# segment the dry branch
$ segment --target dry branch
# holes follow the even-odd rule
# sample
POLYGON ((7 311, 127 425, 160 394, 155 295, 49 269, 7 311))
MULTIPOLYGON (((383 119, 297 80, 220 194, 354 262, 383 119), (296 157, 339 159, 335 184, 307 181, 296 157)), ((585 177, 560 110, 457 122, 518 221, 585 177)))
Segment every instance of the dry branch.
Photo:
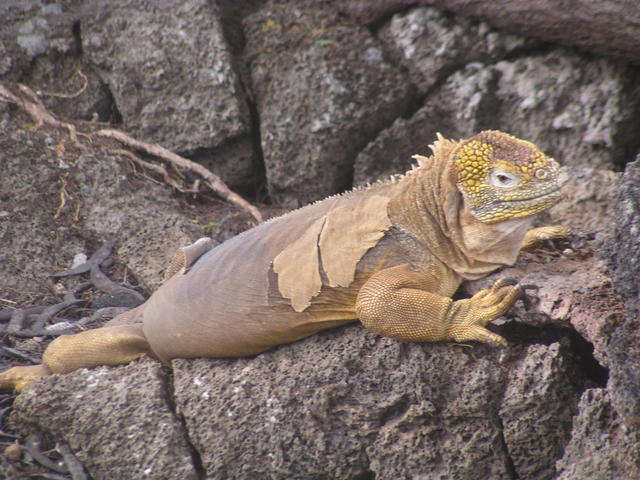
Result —
POLYGON ((140 150, 169 162, 177 166, 194 172, 202 177, 211 190, 224 199, 249 212, 258 222, 262 222, 262 216, 257 208, 229 189, 219 177, 200 164, 178 155, 159 145, 145 142, 135 139, 124 133, 115 129, 102 129, 92 134, 94 135, 112 138, 132 148, 140 150))
MULTIPOLYGON (((178 168, 190 170, 203 178, 209 188, 222 198, 250 214, 258 223, 263 221, 262 215, 257 208, 229 189, 221 179, 205 167, 199 164, 172 152, 159 145, 140 141, 120 131, 113 129, 103 129, 93 133, 93 135, 112 138, 132 148, 146 152, 168 162, 178 168)), ((85 145, 78 140, 78 133, 75 126, 69 123, 59 120, 51 113, 47 109, 32 89, 25 85, 19 84, 18 86, 23 96, 15 95, 4 83, 0 81, 0 95, 12 102, 31 117, 38 127, 44 124, 54 127, 66 129, 74 145, 85 150, 85 145)), ((127 151, 126 156, 140 165, 160 174, 169 185, 182 190, 170 177, 164 167, 148 163, 127 151)), ((118 152, 125 154, 125 150, 118 152)), ((80 135, 88 136, 81 132, 80 135)))

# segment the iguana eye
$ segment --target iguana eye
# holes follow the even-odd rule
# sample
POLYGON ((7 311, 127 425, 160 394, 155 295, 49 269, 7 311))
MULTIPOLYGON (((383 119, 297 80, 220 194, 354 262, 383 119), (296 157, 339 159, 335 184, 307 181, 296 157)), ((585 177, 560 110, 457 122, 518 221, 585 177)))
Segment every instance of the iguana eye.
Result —
POLYGON ((489 175, 488 182, 492 186, 500 188, 508 188, 517 185, 519 181, 519 177, 513 173, 496 170, 489 175))
POLYGON ((535 171, 535 177, 542 180, 542 179, 546 179, 549 174, 549 172, 545 169, 540 168, 535 171))

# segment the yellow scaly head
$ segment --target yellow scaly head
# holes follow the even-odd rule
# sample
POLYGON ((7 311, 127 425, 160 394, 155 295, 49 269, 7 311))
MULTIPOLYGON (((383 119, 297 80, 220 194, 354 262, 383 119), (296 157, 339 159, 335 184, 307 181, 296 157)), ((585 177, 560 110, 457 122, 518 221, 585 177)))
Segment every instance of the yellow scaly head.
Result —
POLYGON ((475 218, 484 223, 493 223, 530 216, 546 210, 559 200, 562 185, 559 179, 559 164, 547 156, 531 143, 498 131, 485 131, 461 142, 453 153, 458 177, 457 185, 465 200, 465 206, 475 218))

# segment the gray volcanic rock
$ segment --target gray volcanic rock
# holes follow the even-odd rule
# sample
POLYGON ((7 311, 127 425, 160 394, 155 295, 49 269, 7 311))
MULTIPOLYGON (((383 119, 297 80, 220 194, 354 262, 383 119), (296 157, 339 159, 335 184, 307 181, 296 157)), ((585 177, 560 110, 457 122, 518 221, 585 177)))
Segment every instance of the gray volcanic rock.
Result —
POLYGON ((80 9, 66 2, 46 2, 35 0, 26 0, 18 2, 3 2, 0 6, 0 16, 3 20, 0 30, 0 77, 25 83, 38 93, 42 101, 54 112, 68 119, 98 120, 107 121, 112 120, 113 112, 113 103, 107 88, 82 57, 80 40, 75 29, 80 17, 80 9))
POLYGON ((144 359, 119 368, 101 367, 90 370, 79 370, 71 374, 50 376, 31 385, 16 400, 11 421, 17 430, 26 433, 35 429, 47 432, 65 440, 95 480, 128 479, 199 479, 192 458, 192 454, 182 425, 172 412, 168 392, 168 378, 158 362, 148 359, 144 359))
POLYGON ((640 465, 640 451, 637 446, 640 442, 640 435, 637 428, 625 424, 612 406, 606 389, 588 389, 583 394, 579 404, 579 411, 573 423, 570 441, 567 446, 563 458, 556 463, 558 474, 556 480, 606 480, 615 479, 634 480, 638 478, 638 465, 640 465))
POLYGON ((280 205, 295 207, 340 191, 350 186, 353 161, 359 150, 381 130, 404 112, 411 97, 406 75, 385 59, 380 45, 365 28, 344 23, 325 10, 300 9, 290 4, 273 3, 247 17, 244 22, 247 41, 245 56, 249 67, 260 118, 262 143, 270 196, 280 205))
POLYGON ((404 13, 396 14, 379 30, 379 37, 394 60, 407 68, 412 82, 416 85, 420 94, 426 94, 433 86, 464 65, 471 62, 493 63, 517 52, 534 47, 538 42, 493 29, 485 23, 458 16, 453 16, 439 9, 422 7, 412 9, 404 13))
POLYGON ((608 348, 608 355, 614 359, 611 367, 610 390, 611 403, 629 427, 637 428, 640 424, 640 345, 637 340, 640 336, 640 213, 640 156, 633 162, 628 164, 625 172, 621 179, 615 210, 616 225, 615 234, 610 245, 610 262, 614 272, 614 286, 624 300, 626 309, 626 321, 612 335, 608 348))
POLYGON ((216 5, 202 0, 191 0, 181 3, 119 0, 114 2, 95 1, 86 5, 81 27, 82 46, 90 62, 110 87, 127 129, 142 140, 158 143, 171 150, 183 152, 219 146, 231 138, 248 135, 250 130, 248 110, 233 64, 229 48, 225 41, 216 5))
POLYGON ((310 338, 271 350, 254 358, 173 360, 174 389, 167 383, 158 364, 148 359, 119 368, 106 367, 47 377, 31 385, 16 401, 11 423, 23 433, 41 429, 67 441, 95 478, 146 478, 145 473, 154 472, 154 478, 194 478, 191 454, 198 458, 207 479, 286 478, 347 478, 375 474, 377 479, 391 479, 422 476, 473 479, 512 479, 509 463, 514 465, 521 478, 543 478, 531 472, 551 472, 566 443, 571 411, 578 400, 580 377, 576 376, 571 353, 557 344, 513 348, 508 356, 486 346, 474 347, 404 343, 381 337, 356 325, 324 332, 310 338), (170 411, 172 402, 187 431, 170 411))
POLYGON ((54 148, 68 141, 68 132, 43 128, 33 131, 21 129, 21 119, 10 112, 7 104, 0 104, 0 126, 5 135, 0 136, 1 164, 0 187, 0 289, 3 297, 10 297, 18 301, 55 290, 50 274, 70 268, 74 255, 96 247, 88 243, 112 240, 116 243, 115 253, 146 288, 153 289, 160 284, 163 272, 178 248, 190 243, 202 233, 181 211, 169 187, 148 181, 127 170, 127 160, 96 140, 85 150, 54 148))
POLYGON ((487 0, 355 0, 346 2, 341 0, 307 0, 311 4, 330 4, 340 12, 362 23, 378 23, 390 14, 416 4, 430 5, 458 13, 463 16, 484 19, 492 25, 519 34, 551 42, 577 47, 606 56, 610 56, 624 61, 640 64, 640 11, 635 0, 601 0, 597 2, 590 0, 564 0, 560 2, 553 0, 541 0, 533 2, 525 2, 518 0, 503 0, 499 2, 487 0))
POLYGON ((537 346, 513 355, 509 370, 529 372, 526 378, 530 391, 524 391, 515 373, 505 382, 498 352, 482 346, 471 350, 439 344, 422 345, 396 342, 355 326, 324 332, 306 340, 283 346, 250 359, 226 360, 174 360, 176 409, 182 414, 193 445, 199 451, 209 479, 258 478, 352 478, 372 472, 380 479, 413 478, 421 476, 471 479, 510 478, 506 463, 509 447, 502 442, 501 423, 510 431, 521 429, 517 441, 521 445, 547 444, 550 454, 529 459, 529 469, 550 469, 566 443, 572 405, 577 402, 576 392, 566 378, 569 373, 564 351, 556 346, 537 346), (543 419, 540 428, 522 429, 518 419, 525 404, 529 417, 543 419), (544 429, 565 425, 552 435, 544 429), (500 421, 496 405, 507 395, 500 412, 500 421))

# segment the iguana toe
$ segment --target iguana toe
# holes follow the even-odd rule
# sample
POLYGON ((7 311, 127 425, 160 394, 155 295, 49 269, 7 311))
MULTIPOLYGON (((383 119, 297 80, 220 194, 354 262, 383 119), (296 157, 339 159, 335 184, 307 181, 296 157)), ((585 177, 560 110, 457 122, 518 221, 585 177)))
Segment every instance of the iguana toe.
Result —
POLYGON ((572 233, 571 230, 564 226, 560 225, 554 225, 552 226, 546 226, 532 229, 526 233, 522 246, 522 250, 529 251, 537 248, 549 241, 564 240, 569 238, 572 233))
POLYGON ((47 367, 41 364, 39 365, 14 367, 4 372, 0 373, 0 390, 9 391, 15 391, 20 392, 35 379, 45 376, 51 373, 47 367))

